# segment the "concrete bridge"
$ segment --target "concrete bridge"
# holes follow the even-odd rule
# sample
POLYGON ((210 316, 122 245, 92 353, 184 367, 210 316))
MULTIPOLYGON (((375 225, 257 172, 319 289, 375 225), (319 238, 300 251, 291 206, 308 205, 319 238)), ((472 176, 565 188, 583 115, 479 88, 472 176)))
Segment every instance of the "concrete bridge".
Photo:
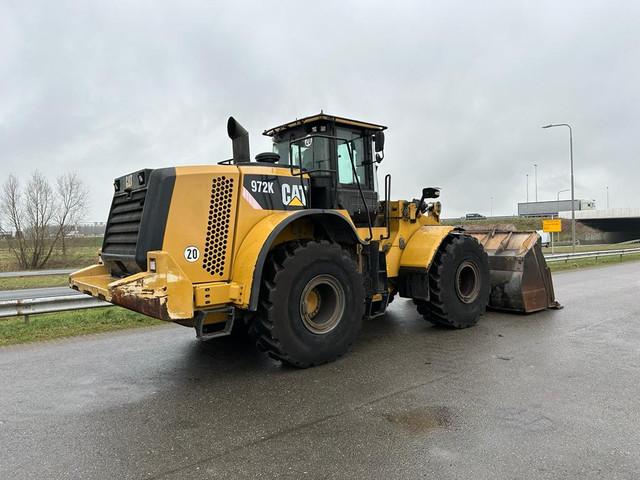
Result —
MULTIPOLYGON (((614 209, 580 210, 575 212, 576 221, 605 233, 605 238, 607 242, 615 243, 632 240, 640 239, 640 208, 612 208, 614 209)), ((571 211, 559 212, 559 218, 571 220, 571 211)))

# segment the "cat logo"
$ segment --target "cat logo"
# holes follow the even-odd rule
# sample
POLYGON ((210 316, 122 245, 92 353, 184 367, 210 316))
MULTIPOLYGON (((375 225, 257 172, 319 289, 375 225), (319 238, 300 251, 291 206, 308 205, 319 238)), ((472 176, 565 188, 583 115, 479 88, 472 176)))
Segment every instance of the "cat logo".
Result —
POLYGON ((302 207, 306 205, 306 201, 304 189, 301 185, 291 185, 283 182, 282 187, 282 200, 285 206, 295 206, 302 207))

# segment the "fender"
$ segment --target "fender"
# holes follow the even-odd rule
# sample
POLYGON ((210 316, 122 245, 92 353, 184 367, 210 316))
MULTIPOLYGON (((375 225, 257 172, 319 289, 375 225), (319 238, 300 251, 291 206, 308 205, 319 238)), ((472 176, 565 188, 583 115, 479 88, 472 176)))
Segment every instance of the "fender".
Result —
POLYGON ((334 210, 314 209, 306 209, 295 211, 282 211, 274 213, 263 219, 254 226, 243 240, 233 264, 233 281, 245 286, 242 296, 242 302, 251 312, 257 309, 264 264, 276 238, 291 223, 303 217, 311 217, 312 221, 316 221, 324 226, 332 234, 337 234, 340 240, 349 243, 367 244, 360 239, 352 222, 347 218, 334 210), (250 292, 245 288, 251 284, 250 292))
POLYGON ((417 230, 409 239, 400 259, 400 268, 415 271, 428 271, 438 249, 446 236, 456 228, 452 226, 440 226, 424 226, 417 230))

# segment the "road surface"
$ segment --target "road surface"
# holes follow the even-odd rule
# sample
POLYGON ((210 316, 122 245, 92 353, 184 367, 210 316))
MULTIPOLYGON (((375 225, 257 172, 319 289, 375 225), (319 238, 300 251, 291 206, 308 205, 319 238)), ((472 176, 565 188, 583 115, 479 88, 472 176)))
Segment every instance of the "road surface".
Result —
POLYGON ((368 322, 350 354, 335 363, 307 370, 285 368, 241 342, 226 338, 201 345, 187 328, 170 326, 0 349, 0 479, 79 479, 312 478, 555 479, 638 478, 640 463, 640 263, 626 263, 615 266, 555 274, 556 292, 565 309, 532 315, 487 314, 478 326, 461 332, 431 327, 417 316, 410 302, 398 300, 384 317, 368 322))

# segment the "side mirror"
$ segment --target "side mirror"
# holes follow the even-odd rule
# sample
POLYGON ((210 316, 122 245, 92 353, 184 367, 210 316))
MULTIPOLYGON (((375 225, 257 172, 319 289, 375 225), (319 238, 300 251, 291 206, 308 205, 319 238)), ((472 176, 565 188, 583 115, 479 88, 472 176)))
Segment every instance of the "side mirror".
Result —
POLYGON ((383 131, 376 131, 374 135, 375 149, 375 153, 382 152, 384 149, 385 137, 383 131))
POLYGON ((424 199, 438 198, 440 195, 440 191, 438 188, 430 187, 426 187, 428 188, 423 188, 422 193, 423 200, 424 199))

